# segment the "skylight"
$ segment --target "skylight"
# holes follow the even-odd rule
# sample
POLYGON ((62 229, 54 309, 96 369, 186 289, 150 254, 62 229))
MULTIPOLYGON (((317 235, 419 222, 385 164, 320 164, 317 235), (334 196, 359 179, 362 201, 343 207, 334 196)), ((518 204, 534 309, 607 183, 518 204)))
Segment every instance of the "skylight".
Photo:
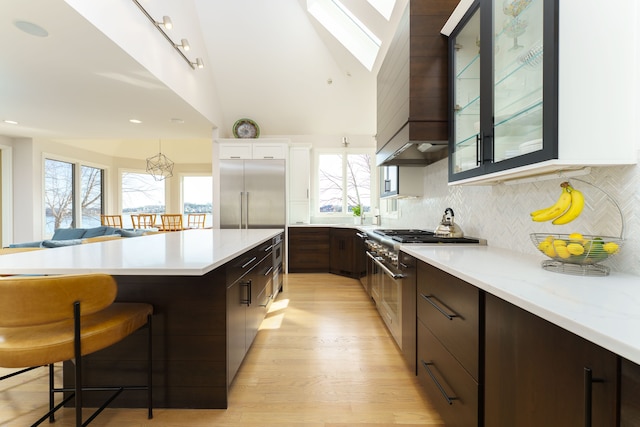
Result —
POLYGON ((375 8, 387 21, 389 21, 394 7, 397 0, 367 0, 369 4, 375 8))
POLYGON ((307 10, 313 16, 347 49, 371 72, 382 41, 377 37, 354 15, 338 0, 307 0, 307 10))

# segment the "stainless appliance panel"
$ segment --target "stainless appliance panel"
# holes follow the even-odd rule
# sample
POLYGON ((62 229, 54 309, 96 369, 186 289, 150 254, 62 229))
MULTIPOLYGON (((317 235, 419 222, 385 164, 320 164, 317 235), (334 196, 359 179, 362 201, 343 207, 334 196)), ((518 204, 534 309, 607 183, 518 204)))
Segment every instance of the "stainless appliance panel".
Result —
POLYGON ((221 201, 220 216, 220 228, 242 228, 243 220, 242 208, 244 203, 244 160, 225 160, 220 162, 220 197, 221 201))
POLYGON ((221 198, 220 217, 220 228, 283 228, 285 223, 285 160, 221 160, 220 165, 220 194, 221 198))
POLYGON ((278 228, 283 227, 285 220, 285 165, 284 160, 245 160, 245 182, 247 222, 248 228, 278 228))

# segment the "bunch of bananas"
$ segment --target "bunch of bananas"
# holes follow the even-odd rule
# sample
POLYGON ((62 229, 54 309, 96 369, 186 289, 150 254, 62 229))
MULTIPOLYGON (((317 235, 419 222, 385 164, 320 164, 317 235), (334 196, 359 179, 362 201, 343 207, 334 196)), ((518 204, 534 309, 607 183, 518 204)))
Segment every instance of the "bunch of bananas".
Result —
POLYGON ((554 225, 561 225, 569 223, 579 216, 583 209, 584 205, 584 197, 582 193, 574 188, 567 182, 561 183, 562 192, 556 203, 551 206, 530 213, 533 221, 539 222, 543 222, 551 220, 554 225))

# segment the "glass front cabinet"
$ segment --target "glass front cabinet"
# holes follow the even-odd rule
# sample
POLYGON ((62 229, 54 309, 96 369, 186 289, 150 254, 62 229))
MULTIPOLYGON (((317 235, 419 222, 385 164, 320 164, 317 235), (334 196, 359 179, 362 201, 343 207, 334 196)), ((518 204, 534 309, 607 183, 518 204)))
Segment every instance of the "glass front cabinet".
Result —
POLYGON ((450 87, 451 113, 449 182, 557 158, 557 59, 555 55, 557 40, 556 2, 545 0, 479 0, 473 4, 450 37, 450 87))

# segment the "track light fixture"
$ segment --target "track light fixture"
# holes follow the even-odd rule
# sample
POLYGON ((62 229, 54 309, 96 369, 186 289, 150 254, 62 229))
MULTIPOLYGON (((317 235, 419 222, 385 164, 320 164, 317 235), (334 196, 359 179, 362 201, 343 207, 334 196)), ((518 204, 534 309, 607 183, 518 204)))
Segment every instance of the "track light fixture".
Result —
POLYGON ((182 51, 190 51, 190 46, 187 39, 181 39, 181 44, 176 44, 167 34, 163 29, 163 27, 168 30, 173 28, 173 24, 169 16, 163 16, 163 22, 157 22, 146 10, 139 2, 138 0, 132 0, 141 11, 172 46, 192 69, 200 68, 198 69, 204 68, 204 64, 201 58, 196 58, 196 62, 192 62, 182 51))
POLYGON ((175 45, 175 47, 183 47, 181 48, 185 51, 189 51, 190 50, 190 46, 188 40, 186 39, 182 39, 180 44, 175 45))
POLYGON ((196 67, 200 69, 204 68, 203 60, 200 58, 196 58, 196 62, 195 63, 191 63, 192 67, 196 67))
POLYGON ((156 22, 154 21, 157 26, 163 26, 165 29, 170 30, 173 28, 173 25, 171 20, 169 16, 163 16, 163 21, 161 22, 156 22))

